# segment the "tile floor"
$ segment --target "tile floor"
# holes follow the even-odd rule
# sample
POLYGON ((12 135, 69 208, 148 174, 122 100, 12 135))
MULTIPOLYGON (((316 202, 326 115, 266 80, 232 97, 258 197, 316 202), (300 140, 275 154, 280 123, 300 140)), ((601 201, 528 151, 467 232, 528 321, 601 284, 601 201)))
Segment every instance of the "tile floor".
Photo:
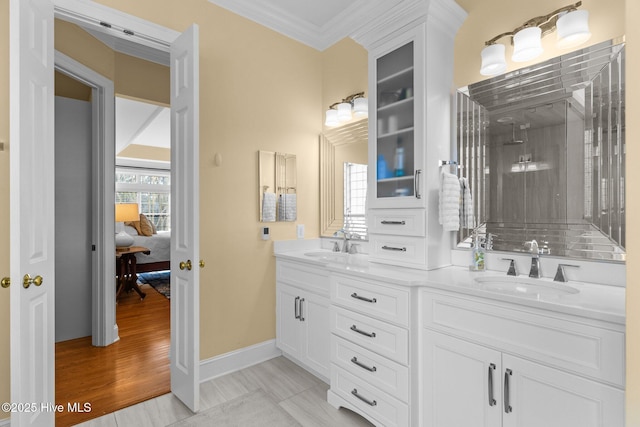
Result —
POLYGON ((372 426, 365 419, 346 409, 336 410, 325 401, 329 386, 282 356, 262 363, 203 383, 200 389, 200 412, 195 415, 171 394, 161 396, 81 424, 85 427, 119 427, 130 426, 149 427, 172 426, 176 427, 191 426, 278 426, 312 426, 316 427, 339 426, 372 426))

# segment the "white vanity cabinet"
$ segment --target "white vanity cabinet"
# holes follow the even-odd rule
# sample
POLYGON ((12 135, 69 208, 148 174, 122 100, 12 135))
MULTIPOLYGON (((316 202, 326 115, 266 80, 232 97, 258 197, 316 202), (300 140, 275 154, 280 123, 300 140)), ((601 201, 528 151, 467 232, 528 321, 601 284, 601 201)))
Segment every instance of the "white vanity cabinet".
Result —
POLYGON ((624 425, 624 326, 569 316, 556 315, 539 310, 518 308, 514 305, 486 300, 462 298, 444 293, 424 290, 422 297, 422 420, 425 427, 481 426, 494 427, 615 427, 624 425))
POLYGON ((328 393, 328 401, 335 407, 346 407, 360 414, 376 425, 393 426, 410 426, 411 378, 411 348, 410 341, 411 331, 410 290, 380 281, 373 281, 347 275, 334 273, 331 277, 331 307, 330 312, 331 346, 331 387, 328 393))
POLYGON ((293 359, 326 381, 328 381, 330 375, 329 368, 329 272, 324 268, 319 268, 299 263, 278 259, 276 265, 276 344, 288 357, 293 359))

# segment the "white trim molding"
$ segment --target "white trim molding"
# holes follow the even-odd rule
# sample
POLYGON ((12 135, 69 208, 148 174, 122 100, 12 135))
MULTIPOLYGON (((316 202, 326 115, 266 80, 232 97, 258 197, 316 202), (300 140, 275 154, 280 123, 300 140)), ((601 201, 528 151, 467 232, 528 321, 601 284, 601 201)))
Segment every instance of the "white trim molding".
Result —
POLYGON ((276 346, 276 340, 272 339, 267 341, 229 352, 200 362, 200 383, 204 382, 257 364, 282 355, 282 353, 276 346))
POLYGON ((9 418, 4 419, 0 420, 0 427, 7 427, 11 425, 11 419, 9 418))

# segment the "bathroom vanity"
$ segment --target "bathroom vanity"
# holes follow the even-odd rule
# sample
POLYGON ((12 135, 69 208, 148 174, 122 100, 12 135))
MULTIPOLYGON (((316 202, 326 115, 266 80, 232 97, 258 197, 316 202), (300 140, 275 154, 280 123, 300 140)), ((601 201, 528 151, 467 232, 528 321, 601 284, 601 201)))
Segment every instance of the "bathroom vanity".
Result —
POLYGON ((525 276, 507 277, 503 271, 471 272, 466 267, 452 266, 427 272, 369 262, 368 256, 337 253, 318 248, 277 252, 278 326, 278 345, 285 355, 331 383, 327 399, 333 406, 351 409, 378 426, 503 426, 612 427, 624 425, 624 340, 625 336, 624 287, 570 281, 560 285, 549 278, 531 279, 525 276), (288 345, 292 335, 297 345, 288 345))

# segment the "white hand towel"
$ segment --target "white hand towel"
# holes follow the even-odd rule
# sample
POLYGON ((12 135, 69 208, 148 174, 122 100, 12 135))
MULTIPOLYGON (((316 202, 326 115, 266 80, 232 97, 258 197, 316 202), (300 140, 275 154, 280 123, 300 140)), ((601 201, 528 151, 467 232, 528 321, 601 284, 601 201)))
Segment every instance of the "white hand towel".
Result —
POLYGON ((276 193, 265 192, 263 193, 262 210, 262 222, 272 222, 276 220, 276 193))
POLYGON ((297 195, 294 193, 287 193, 279 196, 278 207, 278 221, 295 221, 297 218, 297 195))
POLYGON ((463 196, 462 197, 461 222, 461 228, 472 229, 476 226, 475 225, 474 210, 472 197, 469 182, 467 178, 461 176, 460 180, 460 184, 462 191, 463 196))
POLYGON ((443 171, 441 173, 439 199, 439 221, 445 231, 455 231, 459 230, 460 224, 460 183, 456 175, 443 171))

